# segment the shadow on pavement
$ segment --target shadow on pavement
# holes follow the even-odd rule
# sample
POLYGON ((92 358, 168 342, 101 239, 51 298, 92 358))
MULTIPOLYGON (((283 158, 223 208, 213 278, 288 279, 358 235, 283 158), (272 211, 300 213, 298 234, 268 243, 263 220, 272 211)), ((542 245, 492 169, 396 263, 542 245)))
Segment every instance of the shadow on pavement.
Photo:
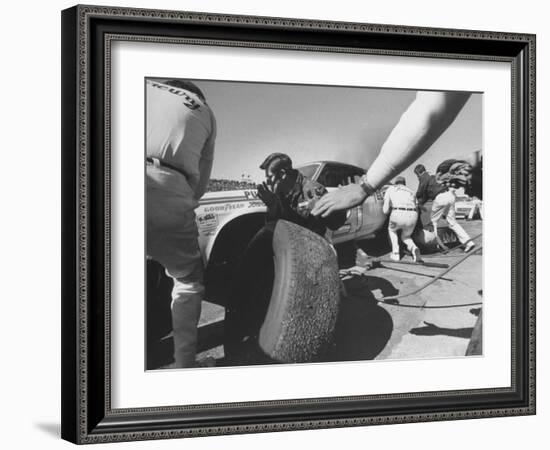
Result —
MULTIPOLYGON (((350 361, 371 360, 380 354, 391 337, 394 325, 390 314, 378 304, 373 293, 379 290, 382 296, 396 295, 399 291, 386 279, 374 276, 351 277, 344 282, 348 296, 342 299, 335 329, 333 345, 322 355, 316 358, 316 362, 350 361)), ((172 359, 173 345, 170 334, 171 328, 170 307, 172 283, 166 276, 161 266, 151 260, 147 262, 147 278, 146 327, 147 331, 146 366, 147 370, 156 369, 170 363, 172 359)), ((199 330, 199 351, 211 348, 223 343, 223 324, 218 322, 199 330)), ((277 363, 266 356, 255 345, 251 345, 246 360, 234 361, 224 358, 217 361, 218 366, 269 364, 277 363)), ((355 264, 357 246, 346 244, 344 252, 338 252, 340 267, 355 264)))
POLYGON ((472 327, 464 328, 453 329, 449 328, 443 328, 431 323, 424 321, 425 326, 416 328, 410 330, 410 333, 415 335, 430 336, 442 335, 461 338, 470 339, 473 329, 472 327))
POLYGON ((363 276, 361 277, 354 277, 345 281, 345 285, 348 296, 341 301, 340 310, 336 325, 333 344, 329 351, 320 360, 325 362, 334 361, 369 360, 373 359, 382 352, 390 338, 393 330, 393 322, 391 316, 384 308, 380 307, 372 292, 380 289, 383 295, 394 295, 399 292, 390 282, 383 278, 371 276, 363 276))

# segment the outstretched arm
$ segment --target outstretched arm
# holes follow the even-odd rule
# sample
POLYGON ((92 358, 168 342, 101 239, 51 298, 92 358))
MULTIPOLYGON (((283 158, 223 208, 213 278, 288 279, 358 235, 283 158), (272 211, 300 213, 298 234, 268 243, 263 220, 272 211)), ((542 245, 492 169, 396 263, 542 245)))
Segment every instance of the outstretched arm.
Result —
POLYGON ((377 189, 420 157, 443 133, 455 119, 469 97, 470 93, 458 92, 418 92, 415 99, 403 114, 383 145, 379 154, 363 178, 363 187, 357 183, 345 186, 324 196, 317 204, 311 214, 325 216, 336 210, 348 209, 362 203, 370 193, 377 189))
POLYGON ((455 119, 470 96, 470 93, 458 92, 419 92, 413 102, 403 114, 383 145, 378 156, 369 169, 366 175, 366 182, 376 190, 396 174, 401 172, 420 157, 443 133, 455 119))

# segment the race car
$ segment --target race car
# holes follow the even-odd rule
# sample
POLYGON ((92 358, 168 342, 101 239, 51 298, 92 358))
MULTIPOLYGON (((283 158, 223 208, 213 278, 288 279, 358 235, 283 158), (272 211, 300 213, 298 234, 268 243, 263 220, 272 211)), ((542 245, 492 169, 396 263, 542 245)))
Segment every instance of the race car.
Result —
MULTIPOLYGON (((230 277, 229 271, 238 260, 250 240, 265 223, 266 208, 254 189, 228 191, 207 192, 202 198, 196 212, 196 218, 199 231, 199 243, 207 269, 207 288, 215 284, 220 288, 220 280, 230 277), (215 277, 217 283, 208 283, 215 277)), ((346 221, 342 227, 332 232, 329 238, 333 244, 373 237, 383 229, 387 218, 382 209, 385 187, 367 199, 363 204, 348 211, 346 221)), ((357 166, 331 161, 319 161, 295 166, 303 175, 324 185, 329 191, 344 185, 356 182, 366 172, 357 166)), ((209 289, 210 293, 215 289, 209 289)))
MULTIPOLYGON (((232 250, 241 248, 241 244, 249 241, 265 222, 266 207, 259 198, 255 189, 213 192, 207 192, 202 198, 196 211, 200 245, 206 264, 210 261, 213 254, 219 259, 222 248, 231 247, 226 250, 232 250)), ((348 211, 346 223, 332 234, 330 238, 333 243, 337 244, 355 239, 364 239, 370 237, 383 226, 386 218, 382 210, 384 188, 369 198, 363 204, 348 211)), ((296 167, 303 175, 324 185, 329 191, 341 186, 355 182, 364 174, 364 170, 352 165, 330 161, 319 161, 296 167)))

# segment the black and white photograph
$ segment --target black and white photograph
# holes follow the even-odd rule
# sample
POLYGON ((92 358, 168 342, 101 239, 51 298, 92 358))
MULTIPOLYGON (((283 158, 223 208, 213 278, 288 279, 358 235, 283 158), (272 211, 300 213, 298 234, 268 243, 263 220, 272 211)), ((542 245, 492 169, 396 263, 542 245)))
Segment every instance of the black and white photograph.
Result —
MULTIPOLYGON (((349 445, 387 445, 464 447, 500 443, 516 449, 541 428, 537 413, 536 297, 536 149, 537 67, 542 22, 519 8, 494 16, 494 7, 464 5, 442 16, 438 4, 369 5, 357 15, 310 5, 296 14, 255 4, 248 12, 227 4, 208 7, 185 0, 184 4, 144 5, 65 5, 61 15, 61 79, 60 90, 60 182, 61 304, 56 322, 41 309, 39 321, 59 337, 60 357, 54 360, 61 399, 61 438, 75 444, 189 439, 202 447, 210 442, 242 444, 237 434, 264 448, 349 445)), ((18 168, 12 187, 25 186, 35 199, 43 183, 27 183, 18 168)), ((12 345, 34 368, 14 371, 20 379, 46 365, 12 345)), ((31 378, 24 386, 33 397, 51 383, 31 378)), ((19 102, 19 108, 50 103, 47 89, 42 103, 34 89, 34 102, 19 102)), ((40 213, 17 226, 39 228, 40 213)), ((35 136, 27 119, 18 137, 35 136)), ((14 262, 30 284, 27 262, 14 262)), ((36 340, 36 322, 30 321, 29 339, 36 340)), ((26 233, 44 242, 43 232, 26 233)))
POLYGON ((284 364, 325 364, 343 362, 482 357, 483 353, 483 92, 476 92, 208 80, 169 77, 145 79, 145 200, 146 246, 144 254, 145 280, 145 370, 203 369, 214 367, 284 364))

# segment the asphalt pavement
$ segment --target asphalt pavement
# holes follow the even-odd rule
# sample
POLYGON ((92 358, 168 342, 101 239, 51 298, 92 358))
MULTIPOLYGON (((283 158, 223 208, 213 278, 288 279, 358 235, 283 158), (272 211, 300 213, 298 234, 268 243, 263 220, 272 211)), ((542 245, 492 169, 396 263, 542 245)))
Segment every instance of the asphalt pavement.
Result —
MULTIPOLYGON (((383 261, 366 270, 365 258, 353 258, 350 265, 348 255, 341 258, 342 277, 346 295, 342 298, 332 346, 319 361, 336 361, 439 358, 464 356, 476 321, 482 307, 482 250, 478 250, 441 278, 417 293, 394 300, 391 297, 416 291, 446 269, 416 265, 387 262, 389 254, 383 250, 375 255, 383 261), (379 302, 381 297, 390 297, 387 302, 379 302)), ((222 345, 224 308, 210 302, 203 302, 203 310, 199 326, 199 357, 212 356, 217 360, 218 366, 226 365, 222 345)), ((466 255, 461 248, 455 247, 445 254, 424 255, 427 262, 451 265, 466 255)), ((472 238, 482 233, 482 221, 459 221, 472 238)), ((358 242, 359 246, 371 256, 369 244, 358 242)), ((412 262, 411 256, 404 256, 402 262, 412 262)), ((482 243, 482 236, 474 240, 479 247, 482 243)), ((350 246, 338 250, 350 253, 350 246)), ((351 246, 355 257, 356 248, 351 246)))

